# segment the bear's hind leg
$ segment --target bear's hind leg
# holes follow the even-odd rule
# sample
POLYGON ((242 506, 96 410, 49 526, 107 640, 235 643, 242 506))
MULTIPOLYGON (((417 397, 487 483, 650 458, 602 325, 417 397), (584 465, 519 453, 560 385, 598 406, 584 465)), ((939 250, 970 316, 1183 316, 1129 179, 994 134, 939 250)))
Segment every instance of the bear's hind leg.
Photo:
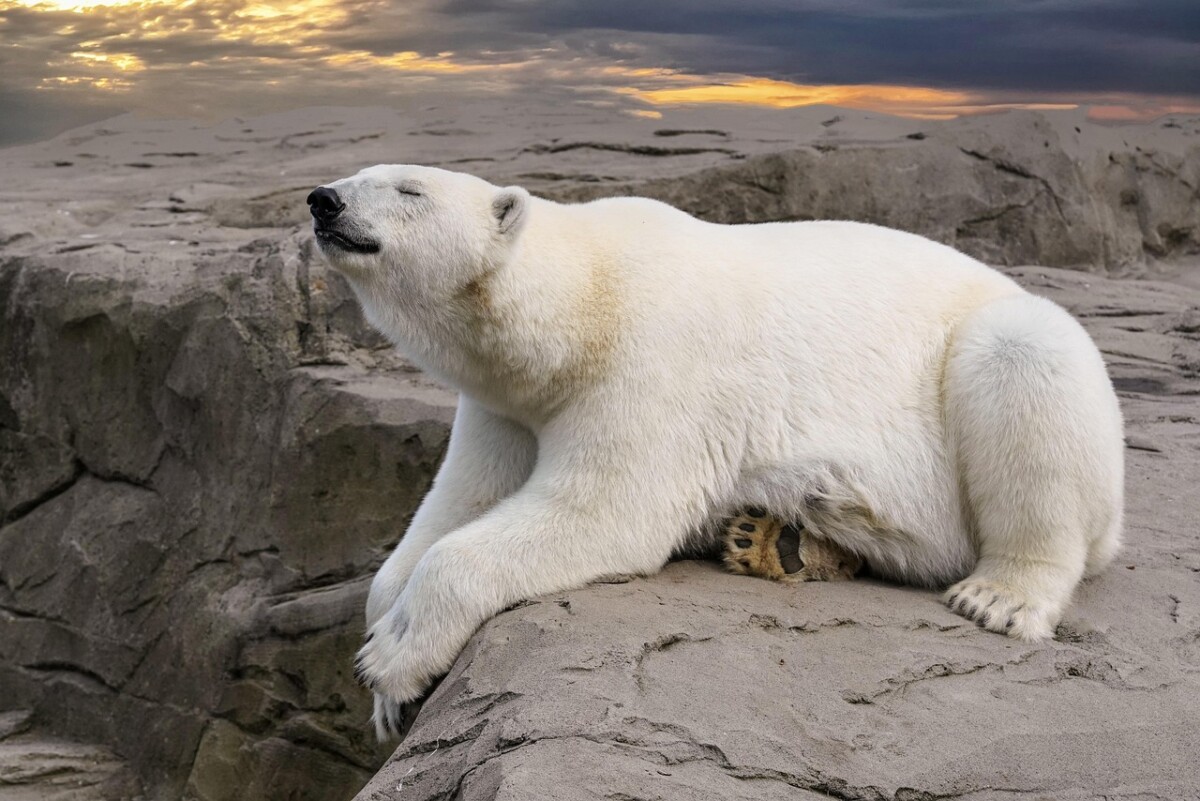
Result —
POLYGON ((786 524, 781 520, 758 509, 748 509, 728 522, 724 538, 724 561, 728 569, 733 573, 792 583, 851 579, 862 569, 862 560, 829 541, 815 538, 798 524, 786 524))
POLYGON ((1022 295, 994 301, 971 314, 956 333, 946 372, 945 401, 950 433, 955 442, 975 532, 978 560, 972 575, 948 589, 944 600, 956 612, 986 628, 1028 641, 1050 637, 1087 567, 1093 569, 1117 548, 1122 511, 1123 443, 1120 411, 1098 350, 1077 322, 1059 307, 1044 299, 1022 295))

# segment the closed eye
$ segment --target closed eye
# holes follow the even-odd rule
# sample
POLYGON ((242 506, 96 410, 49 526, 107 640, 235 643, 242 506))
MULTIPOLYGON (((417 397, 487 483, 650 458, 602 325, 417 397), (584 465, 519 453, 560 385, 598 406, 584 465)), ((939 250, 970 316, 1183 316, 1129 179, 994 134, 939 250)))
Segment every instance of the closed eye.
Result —
POLYGON ((397 191, 401 194, 417 197, 419 197, 423 194, 417 187, 409 185, 401 185, 397 187, 397 191))

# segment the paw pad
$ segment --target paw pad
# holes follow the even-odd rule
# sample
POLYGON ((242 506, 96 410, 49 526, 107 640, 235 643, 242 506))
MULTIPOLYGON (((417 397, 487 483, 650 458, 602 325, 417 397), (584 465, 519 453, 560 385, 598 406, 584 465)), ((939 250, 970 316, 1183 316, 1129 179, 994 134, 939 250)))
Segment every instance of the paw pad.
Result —
POLYGON ((788 574, 797 573, 805 566, 800 554, 801 540, 800 529, 793 525, 788 525, 783 527, 776 544, 776 549, 782 569, 788 574))
MULTIPOLYGON (((725 562, 732 572, 779 580, 786 572, 782 563, 784 554, 779 550, 782 528, 777 520, 768 517, 759 509, 751 509, 728 522, 726 528, 725 547, 725 562)), ((798 541, 790 551, 796 558, 789 561, 793 566, 798 559, 798 541)))
POLYGON ((731 572, 780 581, 802 581, 848 579, 857 573, 863 563, 859 558, 826 541, 812 538, 799 523, 786 524, 762 509, 751 507, 729 521, 726 526, 724 562, 731 572))

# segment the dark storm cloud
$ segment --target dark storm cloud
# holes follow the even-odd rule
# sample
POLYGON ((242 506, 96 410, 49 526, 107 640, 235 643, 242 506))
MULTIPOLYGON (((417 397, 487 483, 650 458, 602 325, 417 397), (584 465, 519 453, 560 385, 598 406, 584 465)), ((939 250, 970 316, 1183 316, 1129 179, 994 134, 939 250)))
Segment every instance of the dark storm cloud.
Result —
POLYGON ((870 0, 777 2, 772 0, 608 0, 604 2, 557 1, 544 3, 452 0, 440 9, 444 18, 468 19, 482 13, 504 28, 561 37, 582 31, 605 31, 637 41, 669 34, 674 38, 662 48, 665 64, 697 72, 733 72, 815 83, 907 83, 949 88, 1074 92, 1128 92, 1200 96, 1200 4, 1194 0, 1114 0, 1107 2, 1072 0, 993 0, 989 2, 897 2, 870 0))

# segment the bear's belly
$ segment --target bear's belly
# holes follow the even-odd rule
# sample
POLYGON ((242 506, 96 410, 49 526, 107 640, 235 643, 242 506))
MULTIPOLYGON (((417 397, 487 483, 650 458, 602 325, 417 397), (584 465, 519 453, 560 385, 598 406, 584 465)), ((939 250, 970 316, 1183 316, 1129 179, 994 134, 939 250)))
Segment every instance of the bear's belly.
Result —
POLYGON ((796 365, 793 374, 805 376, 774 396, 774 403, 746 409, 748 447, 744 473, 779 503, 767 504, 780 512, 788 508, 808 517, 824 537, 867 559, 876 574, 910 583, 939 585, 956 580, 967 574, 975 560, 975 550, 961 500, 957 458, 943 421, 941 378, 944 347, 935 341, 927 349, 916 346, 891 354, 881 350, 875 363, 861 358, 855 370, 840 362, 825 375, 818 365, 796 365))
POLYGON ((804 521, 819 535, 867 559, 876 574, 908 583, 935 585, 949 583, 966 575, 975 561, 975 550, 960 499, 957 467, 951 454, 941 450, 922 447, 914 441, 902 448, 889 443, 849 450, 841 443, 800 443, 793 461, 755 467, 734 494, 738 499, 751 499, 778 515, 804 521))

